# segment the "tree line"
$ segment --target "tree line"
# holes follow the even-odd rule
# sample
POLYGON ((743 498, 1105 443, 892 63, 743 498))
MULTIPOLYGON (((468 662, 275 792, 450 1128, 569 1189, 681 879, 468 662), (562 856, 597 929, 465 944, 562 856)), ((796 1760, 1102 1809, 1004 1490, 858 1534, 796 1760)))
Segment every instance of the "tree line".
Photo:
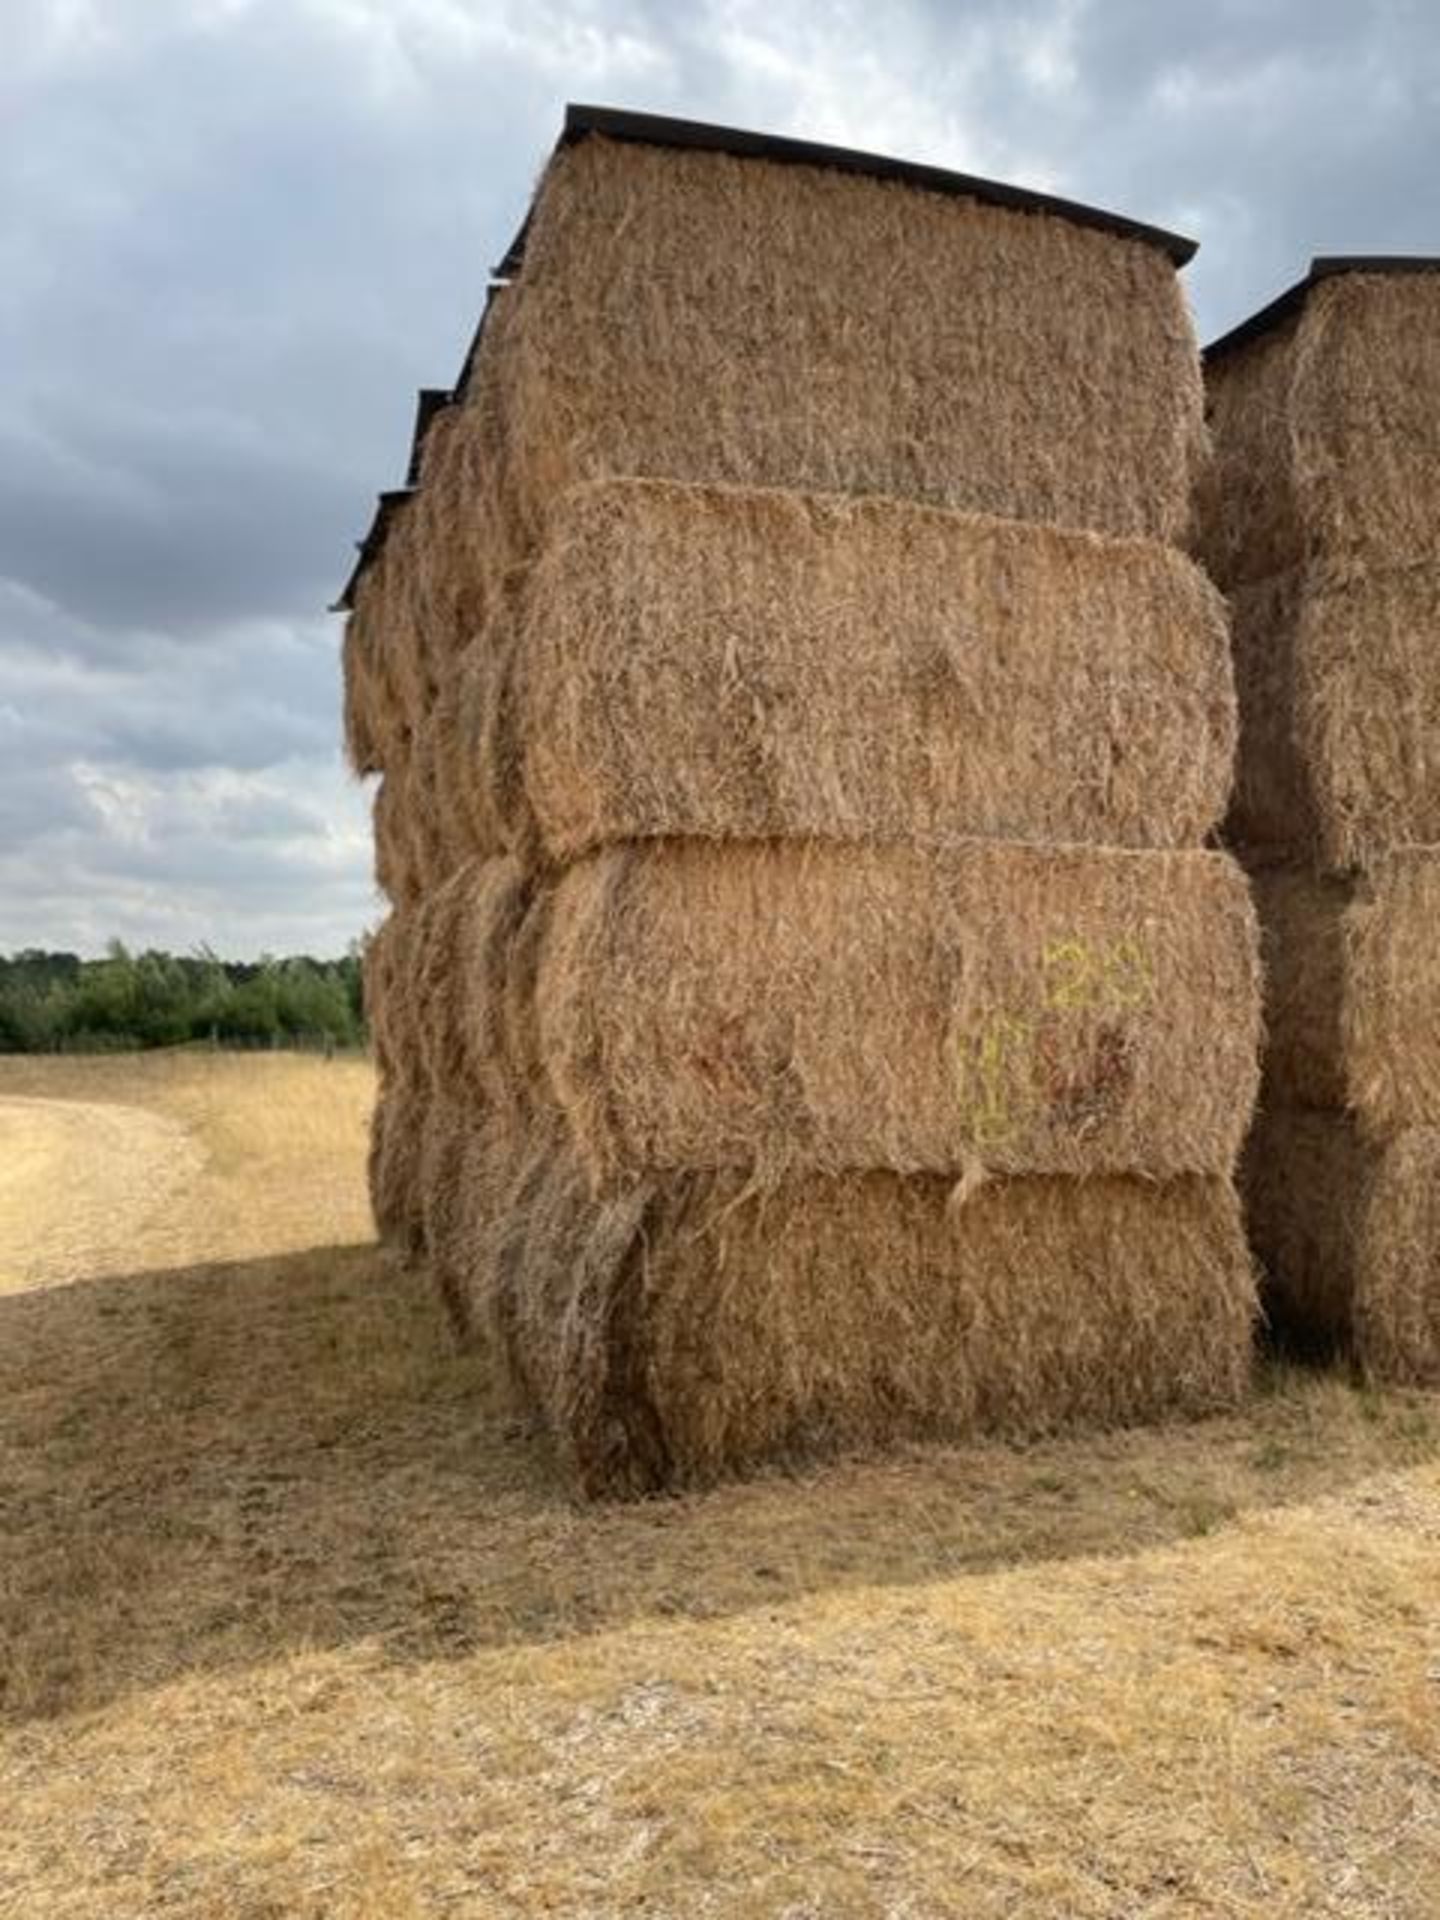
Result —
POLYGON ((95 1051, 150 1048, 198 1043, 233 1046, 359 1046, 365 1041, 359 948, 336 960, 264 957, 256 962, 225 962, 207 950, 186 957, 155 950, 134 953, 113 941, 102 960, 85 960, 72 953, 28 950, 0 958, 0 1052, 95 1051))

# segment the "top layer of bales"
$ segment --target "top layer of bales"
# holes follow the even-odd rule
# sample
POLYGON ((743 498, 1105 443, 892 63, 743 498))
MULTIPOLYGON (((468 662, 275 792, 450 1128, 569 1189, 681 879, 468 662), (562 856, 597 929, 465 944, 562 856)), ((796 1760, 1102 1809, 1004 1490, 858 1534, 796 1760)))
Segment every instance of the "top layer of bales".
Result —
POLYGON ((428 480, 431 495, 444 487, 436 476, 447 464, 447 456, 436 449, 443 443, 480 443, 482 464, 493 464, 495 451, 493 405, 483 394, 471 396, 485 365, 484 343, 487 327, 507 288, 493 284, 487 291, 484 307, 453 388, 423 388, 418 391, 403 487, 380 492, 369 528, 357 545, 357 560, 330 610, 349 613, 357 606, 362 579, 381 559, 386 543, 398 524, 410 517, 402 511, 415 501, 422 482, 428 480), (479 405, 466 416, 460 412, 459 403, 472 396, 479 405))
MULTIPOLYGON (((598 305, 575 283, 567 300, 527 303, 540 365, 553 327, 578 326, 581 341, 557 341, 567 373, 592 387, 610 425, 622 410, 649 416, 627 443, 589 444, 596 423, 569 417, 562 378, 550 409, 521 406, 518 424, 574 440, 572 478, 625 474, 892 493, 999 514, 1172 538, 1185 531, 1192 468, 1203 440, 1196 350, 1173 270, 1193 255, 1194 242, 1124 216, 999 182, 851 150, 603 108, 572 106, 535 203, 498 272, 553 282, 557 232, 580 274, 612 283, 598 305), (705 424, 686 452, 697 377, 714 388, 705 424), (629 354, 615 361, 611 335, 628 311, 629 354)), ((472 398, 472 378, 500 288, 493 285, 454 389, 421 392, 406 484, 417 484, 426 437, 443 408, 472 398)), ((404 492, 383 499, 337 607, 347 611, 404 492)))
POLYGON ((1203 499, 1201 539, 1204 561, 1227 589, 1300 564, 1321 563, 1339 574, 1429 561, 1440 502, 1440 310, 1440 261, 1329 263, 1211 348, 1206 363, 1215 458, 1203 499))
MULTIPOLYGON (((968 198, 1016 211, 1045 214, 1158 247, 1178 268, 1196 254, 1195 241, 1119 214, 1030 189, 902 159, 764 133, 599 106, 569 103, 557 151, 595 135, 618 141, 803 165, 895 182, 947 196, 968 198)), ((529 215, 495 270, 506 278, 519 272, 524 260, 530 225, 529 215)))
POLYGON ((353 608, 356 594, 361 578, 382 549, 396 514, 413 498, 414 482, 409 480, 404 487, 379 492, 370 523, 363 537, 356 544, 357 557, 343 587, 329 610, 333 612, 347 612, 353 608))
POLYGON ((1063 219, 833 170, 594 138, 562 149, 548 168, 529 223, 523 272, 488 336, 504 390, 506 475, 523 535, 533 539, 552 500, 578 480, 625 476, 895 495, 1008 517, 1172 540, 1186 531, 1203 426, 1198 350, 1172 261, 1157 248, 1063 219))
POLYGON ((1440 256, 1421 255, 1403 256, 1359 255, 1351 256, 1314 256, 1305 275, 1214 341, 1205 350, 1206 368, 1214 368, 1228 355, 1283 326, 1299 313, 1312 289, 1326 281, 1349 274, 1370 276, 1440 272, 1440 256))

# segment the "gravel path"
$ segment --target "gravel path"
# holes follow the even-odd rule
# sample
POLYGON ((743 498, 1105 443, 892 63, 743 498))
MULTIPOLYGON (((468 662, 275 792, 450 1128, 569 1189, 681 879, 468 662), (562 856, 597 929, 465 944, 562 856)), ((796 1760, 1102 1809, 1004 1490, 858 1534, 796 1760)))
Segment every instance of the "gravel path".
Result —
POLYGON ((59 1284, 124 1268, 138 1231, 199 1173, 205 1156, 190 1131, 179 1121, 136 1105, 0 1096, 0 1294, 59 1284))

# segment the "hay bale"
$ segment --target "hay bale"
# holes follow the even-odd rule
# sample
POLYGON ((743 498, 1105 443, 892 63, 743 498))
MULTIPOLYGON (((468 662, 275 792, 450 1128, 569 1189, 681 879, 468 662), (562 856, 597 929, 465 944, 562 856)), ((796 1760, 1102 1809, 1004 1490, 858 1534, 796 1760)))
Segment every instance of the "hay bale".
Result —
POLYGON ((503 511, 495 386, 489 355, 481 353, 466 401, 437 409, 426 432, 416 490, 391 513, 383 541, 360 573, 347 626, 345 649, 347 735, 352 766, 361 773, 386 770, 422 729, 452 676, 456 660, 483 630, 517 556, 508 515, 503 511))
POLYGON ((459 1185, 446 1258, 461 1296, 469 1338, 488 1346, 496 1363, 494 1384, 505 1389, 517 1416, 538 1411, 514 1367, 516 1330, 505 1316, 514 1303, 512 1294, 497 1285, 505 1244, 526 1216, 519 1209, 522 1182, 543 1160, 538 1148, 542 1138, 559 1144, 555 1130, 542 1136, 537 1115, 518 1119, 513 1111, 484 1105, 467 1109, 459 1167, 459 1185))
POLYGON ((408 964, 414 924, 412 915, 395 910, 366 939, 362 956, 362 990, 365 1015, 381 1076, 401 1073, 413 1061, 416 1035, 406 1020, 407 1007, 398 986, 408 964))
POLYGON ((458 690, 452 687, 443 694, 403 750, 393 755, 375 790, 372 812, 376 883, 395 905, 416 906, 468 862, 496 856, 501 850, 477 823, 465 804, 464 791, 452 784, 458 758, 456 708, 458 690))
POLYGON ((530 1096, 530 1087, 517 1078, 516 1055, 507 1027, 515 1001, 533 997, 533 967, 518 967, 515 956, 538 882, 516 860, 498 859, 470 862, 412 906, 392 912, 368 941, 365 962, 366 1006, 378 1057, 386 1071, 411 1071, 443 1099, 508 1108, 530 1096))
POLYGON ((419 751, 426 766, 421 795, 440 868, 447 873, 472 860, 503 857, 507 843, 488 805, 488 790, 474 778, 473 766, 478 758, 481 722, 474 708, 473 695, 484 688, 489 666, 487 637, 480 634, 458 653, 422 732, 419 751))
POLYGON ((463 921, 469 910, 475 882, 474 870, 465 867, 429 892, 413 911, 413 931, 407 973, 396 989, 405 1004, 414 1046, 414 1063, 438 1098, 446 1102, 476 1090, 463 1042, 464 1022, 458 1010, 468 985, 458 960, 463 921))
POLYGON ((506 845, 493 811, 485 809, 481 797, 488 788, 470 771, 477 755, 468 745, 472 720, 465 712, 466 682, 452 674, 428 715, 402 748, 391 752, 371 802, 376 883, 394 904, 413 907, 467 863, 502 856, 506 845))
POLYGON ((1433 972, 1433 931, 1440 922, 1440 853, 1426 848, 1396 855, 1348 883, 1300 872, 1261 872, 1255 878, 1266 974, 1265 1083, 1281 1103, 1349 1111, 1371 1135, 1440 1124, 1440 994, 1433 972))
POLYGON ((511 1181, 506 1226, 471 1273, 482 1294, 474 1309, 496 1330, 523 1404, 538 1409, 587 1495, 616 1495, 704 1483, 768 1463, 907 1440, 1026 1434, 1212 1412, 1235 1403, 1247 1384, 1255 1288, 1233 1188, 1225 1180, 996 1181, 959 1206, 948 1181, 880 1174, 794 1179, 760 1192, 739 1175, 672 1176, 597 1202, 576 1157, 542 1137, 511 1181))
POLYGON ((1257 937, 1245 878, 1224 855, 1037 848, 980 842, 941 851, 754 844, 739 848, 680 842, 606 851, 572 867, 558 884, 538 970, 539 1031, 546 1069, 586 1160, 603 1183, 658 1171, 745 1168, 965 1173, 981 1166, 1012 1173, 1229 1172, 1254 1099, 1259 1016, 1257 937))
POLYGON ((423 896, 423 860, 415 830, 415 810, 412 795, 412 756, 408 751, 395 757, 377 784, 372 801, 372 831, 375 883, 396 908, 415 906, 423 896))
POLYGON ((1196 551, 1206 569, 1228 592, 1292 567, 1305 549, 1302 511, 1295 494, 1289 442, 1296 320, 1262 333, 1235 351, 1205 361, 1206 409, 1210 432, 1209 456, 1201 467, 1196 504, 1196 551))
POLYGON ((412 959, 417 931, 416 914, 396 911, 367 939, 363 957, 364 1002, 378 1073, 376 1101, 372 1111, 367 1171, 372 1211, 380 1240, 407 1258, 418 1257, 425 1247, 424 1197, 420 1163, 421 1141, 432 1094, 419 1067, 419 1037, 412 998, 407 997, 403 984, 412 959))
POLYGON ((460 736, 467 750, 459 774, 465 809, 482 834, 528 865, 539 865, 545 858, 539 827, 525 786, 522 737, 517 706, 523 639, 518 611, 524 595, 510 594, 497 609, 480 644, 470 650, 463 665, 459 692, 460 736))
POLYGON ((441 686, 454 658, 482 628, 488 612, 487 570, 475 564, 473 551, 481 519, 479 507, 491 485, 487 468, 494 457, 487 445, 485 409, 450 404, 435 413, 426 432, 415 500, 412 507, 414 572, 409 584, 411 594, 410 619, 425 634, 425 651, 435 683, 441 686))
POLYGON ((512 839, 517 834, 514 789, 521 780, 547 854, 562 861, 607 841, 661 836, 821 838, 942 843, 970 837, 1143 846, 1197 844, 1218 821, 1228 793, 1236 729, 1225 605, 1197 569, 1174 549, 888 501, 621 481, 577 489, 559 505, 526 592, 509 693, 490 695, 503 712, 490 729, 484 766, 512 839))
POLYGON ((373 1179, 382 1206, 409 1252, 423 1249, 457 1333, 468 1342, 480 1332, 472 1312, 472 1274, 487 1239, 503 1222, 508 1173, 532 1129, 533 1067, 521 1072, 509 1023, 533 998, 533 967, 518 960, 535 883, 513 860, 471 861, 405 912, 392 914, 380 933, 384 1054, 402 1058, 409 1138, 391 1137, 388 1109, 376 1119, 373 1179))
POLYGON ((1440 1130, 1407 1129, 1384 1141, 1367 1139, 1347 1117, 1272 1105, 1263 1110, 1245 1154, 1245 1194, 1251 1237, 1265 1268, 1265 1302, 1280 1329, 1312 1352, 1349 1351, 1365 1374, 1378 1382, 1440 1387, 1440 1130))
POLYGON ((457 1023, 455 1044, 464 1058, 466 1083, 474 1090, 478 1105, 503 1117, 518 1131, 527 1125, 532 1091, 528 1075, 517 1064, 515 1019, 517 1006, 533 997, 533 962, 526 958, 527 920, 536 897, 537 881, 518 861, 503 859, 477 864, 468 882, 460 881, 465 894, 458 926, 457 968, 461 989, 448 1003, 449 1014, 457 1023))
POLYGON ((387 705, 394 715, 393 730, 404 741, 422 721, 429 708, 435 685, 419 580, 422 559, 415 522, 415 500, 402 501, 390 517, 384 539, 364 567, 355 586, 351 621, 365 632, 374 671, 384 689, 387 705))
POLYGON ((1430 564, 1440 512, 1440 415, 1433 399, 1440 384, 1440 278, 1433 274, 1355 273, 1325 279, 1310 288, 1296 317, 1206 364, 1217 467, 1202 491, 1205 560, 1222 584, 1232 588, 1280 570, 1322 559, 1346 574, 1371 565, 1430 564))
POLYGON ((487 330, 503 392, 505 470, 524 537, 533 540, 551 502, 577 480, 621 475, 902 496, 994 515, 1174 540, 1185 531, 1203 434, 1201 383, 1190 319, 1172 262, 1157 248, 1057 219, 818 168, 590 139, 561 149, 548 168, 529 222, 523 272, 487 330))
POLYGON ((371 1206, 379 1240, 407 1260, 421 1257, 425 1249, 425 1212, 420 1157, 425 1120, 430 1101, 430 1091, 402 1073, 382 1075, 372 1113, 367 1171, 371 1206))
POLYGON ((383 679, 374 644, 373 626, 354 612, 347 618, 342 645, 343 737, 347 761, 352 772, 360 778, 382 771, 389 755, 395 750, 398 722, 395 704, 383 679))
POLYGON ((414 738, 407 798, 412 812, 411 824, 422 891, 434 891, 467 862, 488 856, 495 850, 477 836, 461 795, 451 790, 450 779, 456 752, 453 737, 455 701, 453 693, 441 692, 414 738))
POLYGON ((1235 660, 1241 715, 1239 776, 1228 829, 1231 839, 1263 857, 1311 863, 1334 870, 1371 863, 1398 846, 1440 843, 1440 682, 1434 672, 1433 637, 1440 629, 1440 567, 1420 566, 1340 576, 1321 568, 1286 574, 1238 592, 1233 599, 1235 660))
POLYGON ((468 1105, 432 1090, 421 1114, 414 1165, 423 1240, 428 1266, 456 1334, 462 1342, 468 1342, 474 1333, 462 1224, 465 1205, 465 1165, 474 1115, 468 1105))
POLYGON ((1425 272, 1408 275, 1352 273, 1323 282, 1308 295, 1296 338, 1290 396, 1290 455, 1306 536, 1306 553, 1363 564, 1376 555, 1388 566, 1431 563, 1440 508, 1440 415, 1435 396, 1440 387, 1440 278, 1425 272))
POLYGON ((431 658, 442 686, 458 655, 484 631, 523 552, 509 493, 505 455, 505 407, 496 342, 512 289, 494 286, 464 391, 434 417, 426 437, 412 519, 418 556, 417 580, 431 658))

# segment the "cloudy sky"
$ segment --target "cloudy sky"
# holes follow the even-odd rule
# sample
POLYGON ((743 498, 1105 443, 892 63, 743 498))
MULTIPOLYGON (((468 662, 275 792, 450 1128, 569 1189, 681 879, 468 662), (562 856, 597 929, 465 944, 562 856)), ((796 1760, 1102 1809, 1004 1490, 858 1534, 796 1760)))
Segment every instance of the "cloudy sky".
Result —
POLYGON ((112 934, 138 944, 337 952, 378 915, 367 855, 368 797, 343 775, 337 745, 337 623, 325 615, 377 487, 399 481, 415 388, 452 378, 483 292, 570 98, 677 113, 888 151, 1059 191, 1195 234, 1203 250, 1187 275, 1203 335, 1212 336, 1293 279, 1313 252, 1440 250, 1440 12, 1427 0, 995 0, 820 4, 816 0, 0 0, 0 818, 0 949, 44 943, 94 951, 112 934))

